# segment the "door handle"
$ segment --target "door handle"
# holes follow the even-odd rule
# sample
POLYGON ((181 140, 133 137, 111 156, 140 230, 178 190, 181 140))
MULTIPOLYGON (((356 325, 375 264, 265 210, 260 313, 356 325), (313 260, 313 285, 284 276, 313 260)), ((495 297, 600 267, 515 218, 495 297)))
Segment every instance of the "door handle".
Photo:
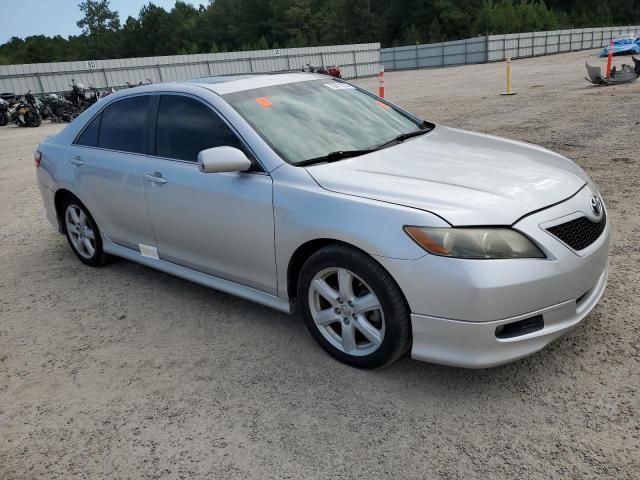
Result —
POLYGON ((148 181, 159 184, 166 184, 167 180, 164 178, 158 173, 154 174, 146 174, 145 177, 148 181))
POLYGON ((69 162, 74 165, 79 166, 85 165, 84 164, 84 162, 82 161, 80 156, 74 156, 70 158, 69 162))

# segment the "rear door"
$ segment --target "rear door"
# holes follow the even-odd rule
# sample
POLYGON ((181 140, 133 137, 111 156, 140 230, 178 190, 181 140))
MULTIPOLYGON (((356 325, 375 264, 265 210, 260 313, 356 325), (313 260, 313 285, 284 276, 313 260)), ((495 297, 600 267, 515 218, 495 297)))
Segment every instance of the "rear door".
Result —
POLYGON ((150 143, 151 154, 147 160, 144 172, 144 183, 149 212, 157 242, 159 258, 273 294, 276 294, 276 280, 274 242, 274 225, 272 199, 272 178, 256 165, 254 171, 238 173, 201 173, 197 166, 197 156, 200 151, 217 146, 233 146, 252 156, 250 152, 237 135, 212 107, 196 97, 167 94, 158 98, 156 130, 150 143))
POLYGON ((148 118, 150 111, 151 99, 150 95, 138 95, 113 102, 91 121, 68 150, 67 161, 73 184, 81 201, 86 205, 97 223, 102 233, 115 243, 135 249, 139 249, 141 245, 156 246, 146 205, 142 176, 147 145, 148 118))

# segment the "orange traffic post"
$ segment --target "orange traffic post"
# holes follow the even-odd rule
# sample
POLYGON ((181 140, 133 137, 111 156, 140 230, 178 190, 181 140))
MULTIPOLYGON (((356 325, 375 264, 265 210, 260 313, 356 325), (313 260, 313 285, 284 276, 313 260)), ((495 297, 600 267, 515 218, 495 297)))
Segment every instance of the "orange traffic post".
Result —
POLYGON ((609 79, 612 69, 613 54, 614 46, 614 41, 615 40, 611 39, 608 54, 608 58, 606 72, 605 78, 609 79))
POLYGON ((379 74, 379 96, 383 98, 385 97, 385 90, 384 73, 384 69, 383 67, 379 74))

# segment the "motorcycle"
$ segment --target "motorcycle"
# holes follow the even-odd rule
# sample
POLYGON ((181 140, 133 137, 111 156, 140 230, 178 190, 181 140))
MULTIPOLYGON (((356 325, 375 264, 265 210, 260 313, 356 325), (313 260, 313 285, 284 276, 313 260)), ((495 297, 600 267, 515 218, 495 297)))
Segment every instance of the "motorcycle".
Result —
POLYGON ((90 86, 89 88, 90 92, 86 92, 86 98, 90 105, 92 105, 102 98, 111 95, 117 91, 112 87, 108 88, 105 90, 100 90, 93 86, 90 86))
POLYGON ((0 127, 8 124, 10 120, 12 110, 12 106, 15 102, 16 97, 14 93, 0 93, 0 127))
POLYGON ((91 104, 87 97, 84 87, 82 83, 76 84, 75 79, 71 79, 72 84, 68 85, 73 89, 64 95, 64 98, 72 103, 77 111, 77 115, 78 115, 88 108, 91 104))
POLYGON ((332 77, 341 79, 342 77, 340 67, 336 65, 332 66, 323 66, 317 67, 312 65, 308 63, 302 70, 302 72, 315 73, 327 75, 332 77))
POLYGON ((128 81, 126 82, 127 88, 133 88, 144 85, 148 85, 153 84, 153 81, 149 78, 147 78, 145 83, 144 84, 141 80, 138 84, 132 84, 129 82, 128 81))
POLYGON ((101 98, 103 98, 112 94, 116 93, 117 91, 115 88, 111 87, 110 87, 107 89, 102 91, 100 97, 101 98))
POLYGON ((46 120, 52 117, 52 114, 51 109, 49 103, 48 95, 41 95, 39 100, 40 100, 39 108, 38 109, 42 119, 46 120))
POLYGON ((2 98, 0 98, 0 126, 4 126, 8 124, 9 120, 9 107, 7 102, 2 98))
POLYGON ((47 95, 40 96, 40 101, 41 105, 39 110, 42 118, 46 119, 50 118, 52 122, 58 123, 59 122, 63 122, 67 123, 72 121, 77 116, 78 112, 72 103, 68 100, 64 98, 60 98, 57 94, 51 94, 47 95))
POLYGON ((37 109, 38 107, 37 102, 34 95, 30 92, 32 91, 30 89, 23 97, 26 102, 33 107, 37 109))
POLYGON ((94 104, 99 100, 100 96, 100 92, 94 87, 90 85, 88 91, 87 89, 84 93, 84 98, 89 106, 93 105, 94 104))
POLYGON ((39 127, 42 122, 42 118, 35 104, 36 104, 34 96, 30 92, 20 97, 9 107, 10 119, 15 124, 20 127, 39 127))

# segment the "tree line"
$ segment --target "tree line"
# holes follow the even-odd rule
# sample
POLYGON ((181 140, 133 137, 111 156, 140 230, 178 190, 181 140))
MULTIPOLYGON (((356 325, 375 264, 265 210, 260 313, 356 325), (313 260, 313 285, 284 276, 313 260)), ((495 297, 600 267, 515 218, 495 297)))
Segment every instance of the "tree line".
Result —
POLYGON ((600 26, 637 24, 640 20, 640 0, 209 0, 209 4, 196 6, 179 0, 169 11, 150 2, 142 7, 137 18, 129 17, 123 21, 106 0, 85 0, 79 3, 81 34, 69 37, 36 35, 22 39, 15 37, 0 46, 0 64, 9 64, 152 56, 374 42, 379 41, 383 47, 444 41, 483 35, 600 26))

